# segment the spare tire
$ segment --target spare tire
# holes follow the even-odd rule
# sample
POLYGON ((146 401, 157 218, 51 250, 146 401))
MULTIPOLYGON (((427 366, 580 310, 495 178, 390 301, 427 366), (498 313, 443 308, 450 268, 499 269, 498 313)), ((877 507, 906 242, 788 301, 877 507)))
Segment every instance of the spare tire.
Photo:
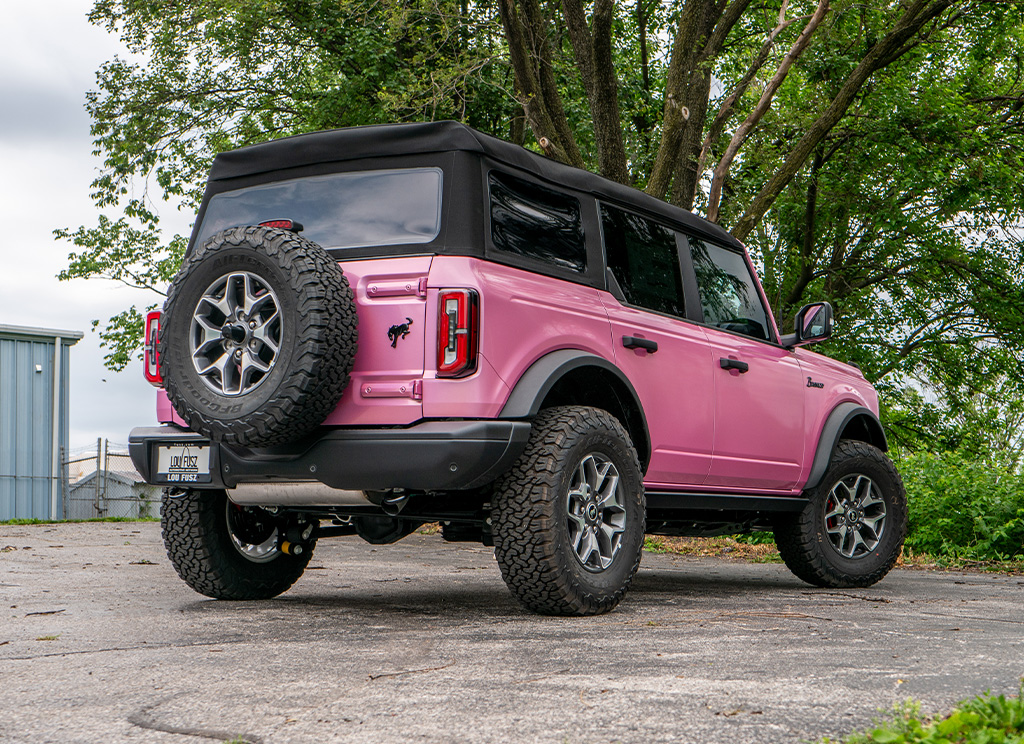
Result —
POLYGON ((338 263, 320 246, 290 231, 263 227, 237 227, 216 234, 188 255, 169 289, 160 330, 160 368, 170 402, 192 430, 218 442, 253 447, 289 442, 309 433, 334 409, 348 382, 357 346, 357 317, 353 293, 338 263))

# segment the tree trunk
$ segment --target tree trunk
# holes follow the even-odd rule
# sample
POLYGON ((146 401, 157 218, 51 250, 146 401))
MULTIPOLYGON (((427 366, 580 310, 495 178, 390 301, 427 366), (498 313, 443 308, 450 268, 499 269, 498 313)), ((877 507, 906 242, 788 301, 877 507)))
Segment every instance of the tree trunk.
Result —
POLYGON ((685 181, 679 188, 673 201, 688 208, 692 205, 693 196, 699 175, 695 166, 679 165, 680 158, 696 160, 708 104, 710 65, 720 51, 729 33, 752 0, 733 0, 727 7, 725 0, 687 0, 680 14, 667 77, 661 140, 647 188, 649 194, 664 199, 675 176, 681 172, 685 181), (698 148, 688 147, 687 130, 691 127, 697 130, 698 148))
POLYGON ((584 167, 584 162, 569 125, 553 74, 551 49, 547 36, 547 23, 537 0, 498 0, 499 11, 509 48, 510 59, 527 122, 545 151, 550 156, 577 167, 584 167))
POLYGON ((563 10, 571 43, 587 95, 598 153, 599 169, 602 175, 624 184, 631 183, 623 137, 611 41, 614 6, 613 0, 595 0, 592 29, 588 29, 584 10, 581 0, 563 0, 563 10))

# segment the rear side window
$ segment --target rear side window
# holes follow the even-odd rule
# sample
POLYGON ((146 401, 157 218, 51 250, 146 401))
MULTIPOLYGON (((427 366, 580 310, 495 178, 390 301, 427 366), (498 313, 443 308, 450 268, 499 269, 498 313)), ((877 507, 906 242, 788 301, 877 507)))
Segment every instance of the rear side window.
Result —
POLYGON ((242 225, 255 225, 268 220, 289 219, 303 224, 302 235, 328 249, 428 243, 438 236, 440 230, 442 171, 436 167, 343 173, 287 180, 220 193, 212 197, 208 203, 196 244, 225 229, 242 225))
POLYGON ((580 204, 576 198, 500 172, 491 172, 488 177, 490 199, 491 235, 494 246, 502 251, 543 261, 556 266, 580 272, 585 271, 587 263, 580 204))
POLYGON ((762 340, 769 340, 769 325, 765 309, 744 257, 739 253, 689 237, 689 241, 704 317, 704 322, 709 325, 762 340))
POLYGON ((676 235, 673 230, 643 217, 601 204, 601 213, 604 243, 608 266, 621 288, 629 304, 678 317, 685 317, 684 297, 676 235))

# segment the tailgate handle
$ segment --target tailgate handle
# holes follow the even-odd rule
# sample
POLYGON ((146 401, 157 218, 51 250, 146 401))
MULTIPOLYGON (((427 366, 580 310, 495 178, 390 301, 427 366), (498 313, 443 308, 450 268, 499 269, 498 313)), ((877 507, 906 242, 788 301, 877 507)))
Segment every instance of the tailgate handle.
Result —
POLYGON ((623 346, 628 349, 644 349, 651 353, 658 351, 658 345, 656 341, 632 336, 622 336, 622 342, 623 346))
POLYGON ((741 374, 747 372, 749 368, 748 363, 729 358, 720 358, 720 365, 722 369, 737 369, 741 374))

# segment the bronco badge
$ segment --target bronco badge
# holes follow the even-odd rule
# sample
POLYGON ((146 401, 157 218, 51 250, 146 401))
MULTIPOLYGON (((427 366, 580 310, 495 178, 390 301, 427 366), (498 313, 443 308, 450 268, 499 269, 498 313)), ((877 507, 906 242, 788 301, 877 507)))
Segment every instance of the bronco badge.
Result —
POLYGON ((409 335, 410 331, 410 327, 413 323, 413 319, 406 317, 406 323, 393 325, 388 329, 388 337, 391 342, 391 348, 397 348, 397 343, 400 338, 403 339, 409 335))

